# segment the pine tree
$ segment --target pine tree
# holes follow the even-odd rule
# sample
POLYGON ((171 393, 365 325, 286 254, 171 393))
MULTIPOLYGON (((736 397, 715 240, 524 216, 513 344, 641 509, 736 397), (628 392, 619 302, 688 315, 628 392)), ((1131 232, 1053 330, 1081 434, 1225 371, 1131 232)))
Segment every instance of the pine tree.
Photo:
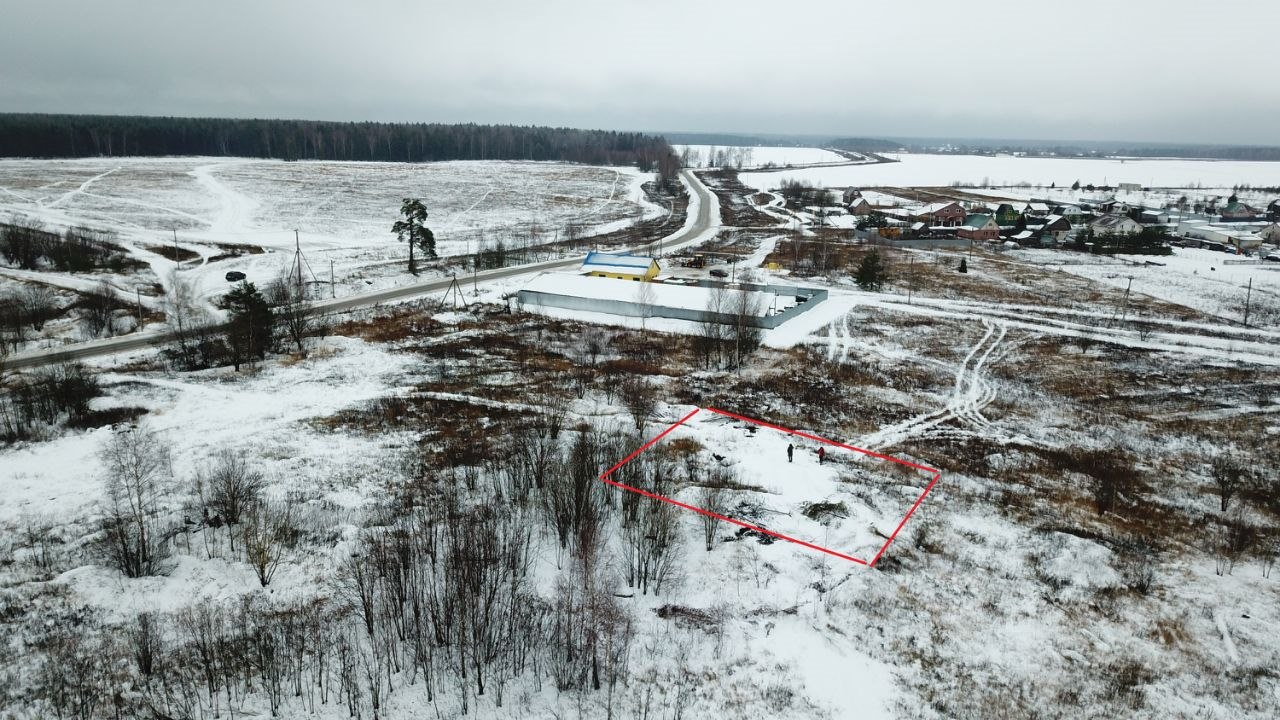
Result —
POLYGON ((1080 189, 1080 183, 1077 179, 1070 188, 1074 191, 1076 191, 1080 189))
POLYGON ((255 356, 262 360, 272 343, 273 318, 271 307, 252 282, 242 281, 233 287, 221 300, 220 306, 228 312, 227 338, 235 368, 238 372, 241 364, 255 356))
POLYGON ((865 290, 877 291, 881 289, 886 277, 886 270, 879 252, 873 250, 861 260, 856 271, 855 281, 859 287, 865 290))
POLYGON ((414 256, 415 245, 420 247, 429 258, 437 258, 434 236, 430 229, 424 226, 429 215, 420 199, 412 198, 405 198, 402 203, 401 214, 404 219, 396 221, 393 225, 392 230, 401 242, 408 242, 409 248, 409 273, 417 274, 414 256))

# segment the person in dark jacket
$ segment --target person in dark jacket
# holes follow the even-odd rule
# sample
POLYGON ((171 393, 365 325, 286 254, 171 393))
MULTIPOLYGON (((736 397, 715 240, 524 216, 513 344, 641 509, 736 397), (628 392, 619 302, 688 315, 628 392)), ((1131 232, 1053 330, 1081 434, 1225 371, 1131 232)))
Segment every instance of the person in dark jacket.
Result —
POLYGON ((787 455, 789 463, 793 461, 793 456, 794 448, 793 444, 789 444, 787 448, 787 455))
POLYGON ((825 447, 820 447, 817 453, 820 465, 824 463, 825 455, 825 447))

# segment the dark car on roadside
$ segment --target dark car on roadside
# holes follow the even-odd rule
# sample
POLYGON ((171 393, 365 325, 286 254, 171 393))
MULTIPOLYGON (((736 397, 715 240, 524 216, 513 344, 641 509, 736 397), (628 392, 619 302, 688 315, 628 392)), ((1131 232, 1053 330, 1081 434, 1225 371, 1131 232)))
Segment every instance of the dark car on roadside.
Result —
POLYGON ((724 278, 728 277, 728 272, 721 269, 713 269, 708 272, 712 277, 724 278))
POLYGON ((238 282, 246 279, 246 273, 239 271, 230 271, 225 274, 226 281, 231 282, 238 282))

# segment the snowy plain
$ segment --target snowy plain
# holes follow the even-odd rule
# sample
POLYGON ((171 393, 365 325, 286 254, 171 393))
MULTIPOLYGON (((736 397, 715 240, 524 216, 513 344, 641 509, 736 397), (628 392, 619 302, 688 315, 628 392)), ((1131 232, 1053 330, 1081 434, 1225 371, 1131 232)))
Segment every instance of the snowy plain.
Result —
POLYGON ((887 154, 898 162, 762 172, 744 172, 739 177, 744 184, 763 190, 776 189, 785 180, 799 180, 827 187, 864 186, 946 186, 959 183, 981 186, 1030 184, 1069 187, 1074 183, 1115 186, 1120 183, 1135 183, 1150 187, 1205 187, 1228 188, 1241 184, 1272 187, 1280 186, 1280 163, 1263 162, 1172 159, 1095 159, 913 154, 887 154))
POLYGON ((706 164, 713 153, 723 151, 739 153, 744 157, 743 168, 777 167, 850 162, 847 158, 831 150, 809 147, 682 145, 672 145, 678 155, 688 151, 690 166, 697 167, 706 164))

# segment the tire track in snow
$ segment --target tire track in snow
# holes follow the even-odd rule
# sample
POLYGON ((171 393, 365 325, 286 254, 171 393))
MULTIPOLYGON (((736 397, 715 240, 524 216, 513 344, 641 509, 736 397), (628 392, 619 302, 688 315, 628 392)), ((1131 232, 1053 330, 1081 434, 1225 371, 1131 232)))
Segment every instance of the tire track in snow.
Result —
POLYGON ((90 178, 82 183, 77 188, 65 193, 44 207, 51 208, 57 207, 73 197, 86 191, 92 184, 123 168, 116 167, 90 178))
POLYGON ((981 414, 981 409, 994 400, 998 393, 980 374, 1007 333, 1007 328, 1002 324, 994 324, 983 318, 982 323, 986 331, 964 358, 956 371, 952 394, 946 405, 941 409, 920 415, 882 429, 861 438, 855 445, 864 449, 877 450, 900 442, 911 437, 923 435, 945 422, 956 420, 983 430, 994 428, 993 424, 981 414))

